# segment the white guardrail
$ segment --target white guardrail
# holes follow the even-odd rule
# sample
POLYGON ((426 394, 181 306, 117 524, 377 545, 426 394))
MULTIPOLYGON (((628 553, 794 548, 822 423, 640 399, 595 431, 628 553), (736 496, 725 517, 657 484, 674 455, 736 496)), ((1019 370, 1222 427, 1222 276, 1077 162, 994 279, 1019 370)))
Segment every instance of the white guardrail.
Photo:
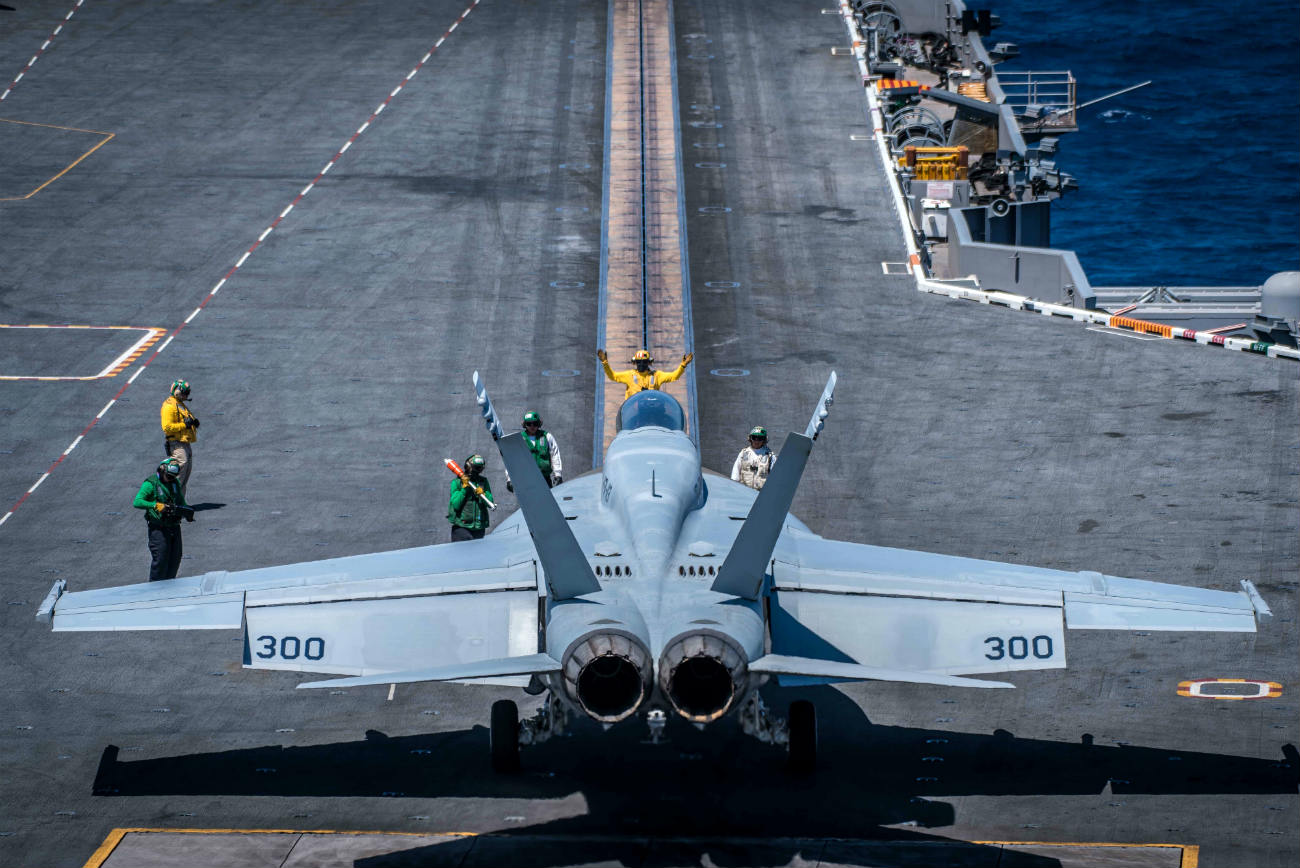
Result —
MULTIPOLYGON (((1192 341, 1198 344, 1300 361, 1300 350, 1245 338, 1230 337, 1112 315, 1103 311, 1084 309, 1034 299, 996 290, 985 290, 957 284, 979 284, 978 276, 972 275, 949 282, 930 277, 922 264, 904 195, 895 172, 879 98, 875 88, 864 87, 868 105, 868 113, 879 158, 890 188, 908 256, 908 268, 919 291, 1005 307, 1015 310, 1036 312, 1045 316, 1068 318, 1073 321, 1150 333, 1162 337, 1192 341)), ((866 42, 858 28, 848 0, 839 0, 840 13, 853 45, 853 54, 863 81, 867 83, 870 72, 866 58, 866 42)))

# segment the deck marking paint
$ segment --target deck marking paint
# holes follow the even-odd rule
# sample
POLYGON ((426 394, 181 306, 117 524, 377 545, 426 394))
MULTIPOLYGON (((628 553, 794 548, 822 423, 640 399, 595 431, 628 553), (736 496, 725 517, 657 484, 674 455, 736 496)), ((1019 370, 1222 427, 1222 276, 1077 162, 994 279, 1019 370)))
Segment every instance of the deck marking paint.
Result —
POLYGON ((451 837, 467 838, 478 837, 480 833, 461 831, 419 832, 358 830, 312 829, 308 830, 296 829, 178 828, 129 827, 113 829, 82 868, 100 868, 127 834, 161 833, 166 834, 217 835, 221 834, 240 835, 288 834, 307 835, 371 835, 387 837, 451 837))
POLYGON ((73 6, 63 18, 63 22, 58 25, 12 82, 0 95, 0 101, 4 100, 23 77, 26 72, 30 70, 53 40, 63 29, 63 24, 70 20, 76 11, 84 4, 85 0, 77 0, 73 6))
MULTIPOLYGON (((309 182, 293 201, 290 206, 296 205, 329 170, 335 164, 358 134, 354 133, 345 145, 325 165, 311 182, 309 182)), ((233 267, 231 267, 213 289, 208 293, 200 307, 201 309, 207 302, 244 263, 248 257, 261 243, 261 237, 246 250, 233 267)), ((20 497, 5 515, 4 519, 0 519, 0 524, 4 523, 28 498, 37 485, 52 473, 67 456, 66 450, 50 466, 41 479, 20 497)), ((79 439, 85 437, 117 400, 133 382, 135 378, 134 375, 129 381, 125 382, 100 413, 95 416, 79 435, 79 439)), ((181 331, 190 320, 186 320, 174 329, 166 341, 153 352, 141 365, 141 371, 150 365, 181 331)), ((421 61, 406 77, 406 82, 413 78, 414 72, 418 71, 431 56, 434 50, 443 43, 446 38, 446 33, 435 44, 433 49, 426 53, 421 61)), ((483 0, 473 0, 458 19, 456 23, 463 21, 483 0)), ((384 101, 371 115, 369 120, 373 120, 392 98, 392 93, 384 101)), ((76 4, 63 20, 69 20, 75 12, 86 0, 77 0, 76 4)), ((14 81, 15 84, 22 75, 36 61, 35 56, 14 81)), ((271 225, 267 232, 272 228, 283 218, 283 213, 271 225)), ((100 862, 107 858, 112 848, 110 847, 103 855, 100 862)), ((7 96, 13 85, 0 96, 0 100, 7 96)), ((58 34, 62 25, 54 31, 51 37, 58 34)), ((400 90, 405 85, 405 81, 396 88, 400 90)), ((452 28, 447 31, 448 35, 456 27, 454 23, 452 28)), ((127 359, 127 363, 135 359, 127 359)), ((82 159, 89 155, 89 151, 82 159)), ((152 830, 137 830, 141 831, 154 831, 152 830)), ((264 231, 263 238, 267 235, 264 231)), ((136 376, 141 372, 137 371, 136 376)))
POLYGON ((1283 690, 1283 684, 1277 682, 1254 679, 1221 678, 1206 678, 1180 681, 1176 690, 1179 696, 1223 700, 1244 700, 1281 697, 1283 690), (1235 693, 1218 692, 1232 689, 1235 693), (1219 685, 1232 685, 1232 687, 1219 687, 1219 685), (1249 689, 1250 693, 1243 692, 1249 689))
POLYGON ((57 173, 23 196, 9 197, 0 197, 0 201, 19 201, 29 199, 37 194, 71 170, 116 136, 112 133, 103 131, 6 119, 0 119, 0 122, 54 129, 71 132, 77 132, 103 136, 101 140, 57 173))
POLYGON ((85 376, 0 375, 0 381, 19 381, 23 380, 48 382, 67 381, 85 381, 109 378, 117 375, 143 354, 148 348, 166 333, 164 329, 148 327, 124 326, 54 325, 35 324, 27 325, 0 324, 0 329, 39 329, 43 330, 68 329, 103 331, 140 331, 144 334, 134 342, 103 369, 96 374, 85 376))

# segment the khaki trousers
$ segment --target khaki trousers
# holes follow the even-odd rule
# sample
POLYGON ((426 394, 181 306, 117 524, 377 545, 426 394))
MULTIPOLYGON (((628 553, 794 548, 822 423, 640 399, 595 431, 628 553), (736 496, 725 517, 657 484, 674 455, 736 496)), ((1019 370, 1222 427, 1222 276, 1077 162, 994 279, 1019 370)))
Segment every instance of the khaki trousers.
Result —
POLYGON ((179 463, 178 481, 182 489, 182 493, 185 493, 187 484, 192 468, 192 444, 184 442, 167 440, 165 444, 165 448, 169 456, 179 463))

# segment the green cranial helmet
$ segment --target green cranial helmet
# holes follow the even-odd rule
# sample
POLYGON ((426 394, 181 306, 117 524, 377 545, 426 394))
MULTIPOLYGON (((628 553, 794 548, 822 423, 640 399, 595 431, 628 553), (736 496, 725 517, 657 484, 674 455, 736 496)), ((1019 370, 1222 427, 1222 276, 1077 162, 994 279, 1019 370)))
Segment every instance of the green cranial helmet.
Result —
POLYGON ((754 426, 749 433, 749 438, 756 438, 767 439, 767 432, 765 428, 761 426, 754 426))
POLYGON ((190 384, 186 381, 182 379, 176 379, 171 385, 170 394, 184 397, 188 397, 190 390, 190 384))
POLYGON ((157 468, 159 472, 169 474, 174 476, 179 474, 180 468, 179 462, 172 458, 168 458, 160 462, 157 468))
POLYGON ((523 417, 523 424, 526 425, 533 423, 540 425, 542 424, 542 420, 539 414, 535 411, 527 411, 523 417))
POLYGON ((485 460, 480 454, 473 454, 466 459, 465 464, 467 470, 471 469, 482 470, 486 464, 485 460))

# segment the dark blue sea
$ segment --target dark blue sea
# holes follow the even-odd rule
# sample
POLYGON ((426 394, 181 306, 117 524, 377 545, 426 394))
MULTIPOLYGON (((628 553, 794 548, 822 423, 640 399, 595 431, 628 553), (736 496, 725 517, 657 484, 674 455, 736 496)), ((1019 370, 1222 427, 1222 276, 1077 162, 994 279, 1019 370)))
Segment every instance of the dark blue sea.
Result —
POLYGON ((1071 70, 1081 103, 1151 78, 1153 84, 1079 112, 1080 132, 1062 136, 1056 165, 1079 179, 1080 189, 1053 206, 1052 246, 1075 250, 1093 285, 1259 285, 1273 272, 1300 269, 1300 4, 1293 0, 1250 2, 1148 2, 1144 0, 1003 0, 990 4, 967 3, 973 8, 989 4, 1004 22, 984 43, 1016 42, 1022 54, 998 67, 1009 70, 1071 70))

